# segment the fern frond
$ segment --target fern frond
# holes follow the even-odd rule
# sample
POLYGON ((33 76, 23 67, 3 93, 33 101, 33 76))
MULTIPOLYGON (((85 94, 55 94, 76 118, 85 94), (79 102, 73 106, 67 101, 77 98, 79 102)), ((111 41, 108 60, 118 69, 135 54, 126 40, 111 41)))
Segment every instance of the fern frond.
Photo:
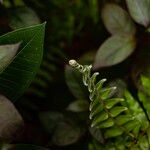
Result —
POLYGON ((97 72, 92 75, 91 74, 91 70, 92 66, 86 66, 88 65, 83 66, 79 64, 74 60, 70 60, 69 63, 72 67, 76 68, 78 71, 82 73, 83 77, 83 82, 85 86, 87 86, 89 93, 90 91, 90 95, 89 97, 91 102, 89 107, 90 113, 89 117, 91 120, 91 127, 101 128, 105 129, 104 134, 105 138, 109 138, 118 136, 124 134, 122 133, 127 133, 130 137, 135 138, 136 138, 134 134, 130 131, 133 131, 135 127, 138 123, 138 120, 134 120, 136 119, 131 115, 128 114, 130 114, 127 107, 121 103, 125 100, 121 98, 114 98, 112 97, 116 88, 117 87, 108 87, 104 88, 103 85, 106 80, 107 79, 103 79, 96 83, 96 77, 100 74, 97 72))
POLYGON ((142 75, 140 79, 141 83, 138 93, 139 100, 141 101, 144 107, 146 112, 149 119, 150 121, 150 78, 146 77, 147 76, 142 75))

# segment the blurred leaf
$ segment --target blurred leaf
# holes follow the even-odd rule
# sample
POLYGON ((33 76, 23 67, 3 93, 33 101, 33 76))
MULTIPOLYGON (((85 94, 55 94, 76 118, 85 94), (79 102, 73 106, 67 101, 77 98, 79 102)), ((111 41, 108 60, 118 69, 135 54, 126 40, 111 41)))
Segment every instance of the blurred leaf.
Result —
POLYGON ((86 65, 88 65, 92 64, 95 56, 96 51, 94 50, 90 50, 92 51, 89 51, 83 54, 79 59, 79 63, 86 65))
POLYGON ((150 97, 150 78, 146 77, 147 76, 142 75, 141 78, 142 85, 144 89, 144 90, 150 97))
POLYGON ((5 1, 1 0, 3 5, 7 8, 11 7, 11 4, 9 0, 3 0, 5 1))
POLYGON ((23 1, 24 0, 16 0, 14 2, 16 7, 17 6, 24 6, 25 5, 23 1))
POLYGON ((3 94, 4 92, 4 95, 8 96, 10 100, 14 101, 23 94, 26 89, 27 89, 34 77, 41 63, 43 52, 43 44, 44 34, 45 24, 46 23, 38 25, 29 27, 30 28, 25 28, 11 32, 0 37, 0 44, 5 44, 16 43, 20 41, 22 41, 20 51, 14 59, 12 63, 4 70, 2 74, 0 74, 0 89, 3 94))
POLYGON ((5 149, 3 150, 51 150, 43 147, 42 147, 34 145, 31 145, 27 144, 29 145, 25 144, 18 144, 14 145, 8 145, 4 146, 5 149))
POLYGON ((101 98, 104 100, 109 98, 113 96, 116 91, 116 86, 115 88, 113 87, 105 87, 107 88, 103 88, 100 92, 101 98))
POLYGON ((13 138, 15 133, 18 131, 19 131, 20 127, 23 125, 23 121, 22 118, 19 113, 14 106, 7 98, 2 95, 0 95, 0 138, 13 138))
POLYGON ((148 128, 147 131, 147 135, 149 143, 150 143, 150 128, 148 128))
POLYGON ((94 68, 98 68, 103 67, 114 65, 119 63, 126 59, 126 58, 132 54, 134 50, 136 45, 136 41, 134 37, 125 35, 114 35, 105 41, 101 46, 97 52, 94 64, 94 68))
POLYGON ((150 96, 149 96, 145 93, 139 91, 138 94, 139 99, 143 104, 145 111, 146 111, 149 118, 150 120, 150 106, 149 99, 150 101, 150 96))
POLYGON ((35 12, 31 9, 27 7, 18 7, 16 8, 11 10, 10 13, 10 26, 14 29, 16 29, 26 27, 33 25, 39 24, 40 22, 40 20, 35 12))
MULTIPOLYGON (((15 6, 16 7, 12 9, 15 9, 19 6, 24 6, 25 5, 23 1, 24 0, 14 0, 13 3, 15 6)), ((7 8, 12 8, 12 4, 10 0, 1 0, 3 1, 3 5, 7 8)))
POLYGON ((62 7, 62 8, 66 6, 69 2, 66 0, 62 0, 56 1, 54 0, 50 2, 52 3, 52 4, 58 7, 62 7))
POLYGON ((134 135, 136 133, 137 136, 139 134, 140 126, 139 121, 137 120, 135 121, 130 121, 125 124, 125 126, 124 126, 127 132, 133 131, 134 135))
POLYGON ((58 112, 52 112, 48 111, 46 112, 41 112, 39 115, 40 120, 42 124, 46 130, 47 132, 52 133, 54 129, 57 125, 58 123, 62 121, 64 117, 63 114, 62 114, 58 112))
POLYGON ((138 144, 141 150, 149 150, 150 148, 149 141, 148 143, 147 136, 145 134, 143 137, 142 135, 139 139, 138 144))
MULTIPOLYGON (((97 141, 93 139, 94 140, 90 141, 90 143, 88 145, 88 150, 103 150, 104 148, 104 145, 102 145, 97 141)), ((113 150, 115 149, 111 149, 109 150, 113 150)), ((104 149, 106 150, 107 150, 109 149, 104 149)))
POLYGON ((90 110, 89 109, 89 103, 85 100, 77 100, 69 104, 69 107, 68 105, 67 110, 74 112, 82 112, 90 110))
POLYGON ((98 0, 89 0, 90 12, 92 18, 95 24, 98 22, 99 16, 98 2, 98 0))
POLYGON ((150 26, 148 29, 148 32, 150 32, 150 26))
POLYGON ((125 82, 124 81, 120 79, 115 79, 117 80, 114 80, 108 84, 110 85, 108 86, 112 87, 116 86, 117 87, 116 91, 114 95, 116 97, 122 98, 124 94, 124 92, 127 86, 125 82))
POLYGON ((69 66, 67 65, 65 69, 65 74, 66 82, 70 90, 74 96, 78 99, 87 99, 87 91, 85 87, 82 83, 82 78, 79 72, 76 71, 69 66))
POLYGON ((98 142, 103 143, 104 143, 104 139, 102 133, 100 129, 94 127, 90 127, 89 130, 91 134, 98 142))
POLYGON ((62 146, 69 145, 74 143, 81 137, 82 133, 81 129, 80 128, 76 126, 71 124, 72 123, 65 122, 61 122, 61 124, 60 122, 55 130, 54 134, 52 138, 52 140, 54 143, 54 144, 62 146))
POLYGON ((146 28, 150 23, 150 1, 148 0, 126 0, 127 5, 130 13, 132 17, 136 22, 145 26, 146 28))
POLYGON ((17 43, 17 44, 2 45, 0 45, 0 53, 1 51, 0 56, 0 72, 2 72, 11 62, 15 56, 19 48, 20 44, 21 43, 17 43))
POLYGON ((106 4, 102 10, 102 18, 105 25, 108 31, 112 34, 118 34, 122 33, 131 34, 131 35, 135 34, 136 29, 134 24, 127 12, 119 6, 115 4, 113 4, 109 3, 111 4, 106 4))

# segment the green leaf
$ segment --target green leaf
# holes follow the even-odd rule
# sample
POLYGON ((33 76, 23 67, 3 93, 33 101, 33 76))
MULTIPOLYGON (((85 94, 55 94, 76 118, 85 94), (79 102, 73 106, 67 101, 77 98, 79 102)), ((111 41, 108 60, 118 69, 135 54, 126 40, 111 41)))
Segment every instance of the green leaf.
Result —
POLYGON ((101 99, 104 100, 105 100, 113 96, 115 92, 116 88, 117 87, 107 87, 109 88, 105 88, 101 89, 100 93, 99 91, 101 99))
POLYGON ((105 131, 107 132, 104 133, 105 137, 105 138, 109 138, 118 136, 122 134, 123 132, 123 130, 119 128, 115 127, 113 127, 111 128, 105 131))
POLYGON ((65 74, 66 82, 70 90, 74 96, 78 99, 87 99, 87 91, 83 84, 82 83, 82 78, 79 72, 78 72, 74 70, 69 66, 66 66, 65 70, 65 74))
POLYGON ((118 125, 122 125, 128 122, 129 121, 134 120, 134 116, 130 115, 120 115, 115 118, 118 125))
POLYGON ((127 107, 119 106, 115 106, 117 107, 112 108, 110 111, 111 116, 114 117, 115 117, 121 113, 127 110, 127 107))
POLYGON ((144 89, 144 90, 150 97, 150 78, 146 77, 147 76, 142 75, 141 78, 142 85, 144 89))
MULTIPOLYGON (((134 118, 135 117, 139 122, 139 123, 142 127, 143 128, 147 128, 149 124, 146 116, 144 111, 143 110, 140 106, 139 104, 130 93, 130 91, 129 93, 126 89, 124 93, 125 101, 123 103, 125 102, 127 104, 124 106, 127 106, 129 111, 130 111, 134 118)), ((145 103, 146 105, 149 103, 145 103)), ((140 100, 140 95, 139 98, 140 100)))
POLYGON ((129 132, 136 128, 139 124, 139 122, 134 120, 135 121, 130 121, 127 123, 126 123, 124 127, 127 129, 125 130, 129 132))
MULTIPOLYGON (((107 81, 107 79, 103 79, 99 81, 96 85, 96 89, 98 89, 98 91, 101 91, 105 82, 107 81)), ((109 88, 108 91, 109 93, 109 88)), ((106 89, 105 91, 107 91, 106 89)))
POLYGON ((23 125, 23 121, 21 116, 18 111, 17 111, 15 107, 7 98, 2 95, 0 95, 0 138, 6 139, 9 138, 14 138, 14 136, 16 133, 17 132, 22 128, 19 128, 23 125))
POLYGON ((57 145, 62 146, 69 145, 75 143, 77 140, 78 142, 78 140, 82 134, 81 130, 80 128, 76 126, 71 124, 72 123, 65 122, 61 122, 61 124, 60 122, 55 130, 54 134, 52 138, 53 143, 57 145))
POLYGON ((126 59, 126 58, 132 54, 134 50, 136 45, 136 41, 134 37, 133 36, 121 35, 114 35, 105 41, 101 46, 97 52, 95 59, 94 66, 95 69, 98 68, 102 67, 111 66, 119 63, 126 59))
POLYGON ((150 144, 150 128, 148 128, 146 132, 147 134, 148 141, 150 144))
POLYGON ((14 29, 16 29, 26 27, 33 25, 39 24, 40 22, 40 20, 35 12, 31 9, 27 7, 23 7, 25 6, 21 7, 18 7, 14 9, 13 9, 9 12, 10 14, 10 26, 14 29))
POLYGON ((106 120, 107 118, 108 120, 109 115, 108 117, 108 113, 104 112, 101 113, 93 119, 91 126, 92 127, 99 125, 101 122, 106 120))
POLYGON ((69 104, 69 107, 68 105, 67 110, 74 112, 82 112, 90 110, 88 109, 89 107, 89 103, 85 100, 77 100, 69 104))
POLYGON ((19 48, 20 44, 21 43, 16 43, 18 44, 12 44, 4 45, 0 45, 0 53, 1 51, 0 56, 0 72, 1 72, 10 64, 17 52, 19 48))
POLYGON ((114 122, 111 118, 101 123, 98 127, 101 128, 108 128, 114 125, 114 122))
POLYGON ((138 144, 141 150, 149 150, 150 148, 149 141, 148 143, 147 136, 146 135, 144 136, 139 137, 139 140, 138 144))
POLYGON ((14 101, 21 96, 28 87, 35 76, 37 71, 38 70, 41 63, 43 52, 43 45, 44 35, 45 23, 39 25, 33 26, 26 28, 21 29, 11 32, 0 37, 0 44, 7 44, 16 43, 20 41, 22 41, 19 52, 16 56, 11 64, 4 70, 2 74, 0 74, 0 89, 3 94, 7 96, 10 100, 14 101))
POLYGON ((145 109, 150 120, 150 105, 149 101, 150 97, 142 92, 139 91, 138 94, 139 100, 142 102, 145 109))
POLYGON ((148 0, 126 0, 127 5, 130 13, 133 19, 138 23, 145 26, 146 28, 150 23, 150 1, 148 0))
POLYGON ((139 123, 143 126, 142 127, 146 128, 148 125, 148 121, 144 111, 143 110, 140 106, 139 104, 130 93, 126 90, 124 94, 126 105, 127 103, 128 109, 134 116, 138 121, 139 119, 139 123))
POLYGON ((112 108, 113 106, 120 102, 124 101, 124 99, 120 98, 114 98, 106 100, 105 101, 105 105, 107 106, 104 106, 108 109, 112 108))
POLYGON ((146 76, 142 75, 140 79, 141 83, 141 84, 140 88, 138 92, 139 100, 142 102, 146 112, 147 112, 147 114, 150 120, 150 105, 149 101, 150 97, 150 78, 146 76))
POLYGON ((100 103, 98 103, 97 106, 95 106, 94 110, 93 107, 89 116, 90 120, 91 119, 99 113, 102 112, 103 108, 102 104, 101 106, 100 103))
POLYGON ((131 35, 135 34, 136 30, 135 26, 132 20, 126 11, 119 6, 115 4, 109 3, 105 5, 102 10, 102 17, 104 24, 109 32, 112 34, 120 34, 124 33, 129 34, 133 34, 131 35))
MULTIPOLYGON (((99 106, 101 107, 99 107, 102 111, 102 106, 98 104, 100 104, 100 98, 98 97, 93 101, 91 101, 89 108, 90 111, 93 110, 94 107, 99 106)), ((95 110, 96 110, 96 109, 95 108, 95 110)), ((98 111, 99 113, 99 110, 98 111)))

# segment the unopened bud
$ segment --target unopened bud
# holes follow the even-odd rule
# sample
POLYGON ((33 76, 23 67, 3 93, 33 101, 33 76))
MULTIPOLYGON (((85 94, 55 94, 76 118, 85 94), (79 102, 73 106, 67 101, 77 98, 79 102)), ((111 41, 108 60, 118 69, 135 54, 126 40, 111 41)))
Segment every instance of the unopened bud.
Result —
POLYGON ((74 60, 70 60, 69 63, 71 66, 74 66, 78 63, 74 60))

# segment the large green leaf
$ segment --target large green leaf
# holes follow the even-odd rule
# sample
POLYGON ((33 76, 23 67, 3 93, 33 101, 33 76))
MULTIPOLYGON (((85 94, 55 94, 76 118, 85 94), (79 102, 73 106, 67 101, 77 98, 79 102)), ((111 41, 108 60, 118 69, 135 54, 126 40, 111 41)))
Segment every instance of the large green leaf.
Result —
POLYGON ((33 79, 41 63, 43 52, 43 45, 44 35, 45 23, 39 25, 33 26, 26 28, 20 29, 9 33, 0 37, 0 44, 7 44, 16 43, 22 41, 19 52, 12 62, 0 75, 0 91, 5 95, 11 100, 14 101, 21 96, 28 87, 33 79))
POLYGON ((102 18, 105 25, 108 31, 112 34, 119 34, 121 33, 134 34, 136 30, 135 26, 133 22, 127 12, 119 6, 115 4, 113 4, 109 3, 111 4, 106 4, 102 10, 102 18))
POLYGON ((71 102, 67 108, 67 110, 74 112, 84 112, 89 110, 88 107, 89 109, 89 105, 88 101, 84 100, 75 100, 77 101, 73 101, 72 104, 71 102))
POLYGON ((96 68, 108 66, 114 65, 121 62, 126 59, 129 55, 131 55, 135 48, 136 42, 134 37, 133 36, 129 36, 125 35, 121 34, 123 35, 115 35, 106 40, 102 45, 97 52, 94 64, 94 68, 96 68))
POLYGON ((126 0, 127 5, 130 13, 132 17, 136 22, 145 26, 148 26, 150 23, 150 1, 148 0, 126 0))

